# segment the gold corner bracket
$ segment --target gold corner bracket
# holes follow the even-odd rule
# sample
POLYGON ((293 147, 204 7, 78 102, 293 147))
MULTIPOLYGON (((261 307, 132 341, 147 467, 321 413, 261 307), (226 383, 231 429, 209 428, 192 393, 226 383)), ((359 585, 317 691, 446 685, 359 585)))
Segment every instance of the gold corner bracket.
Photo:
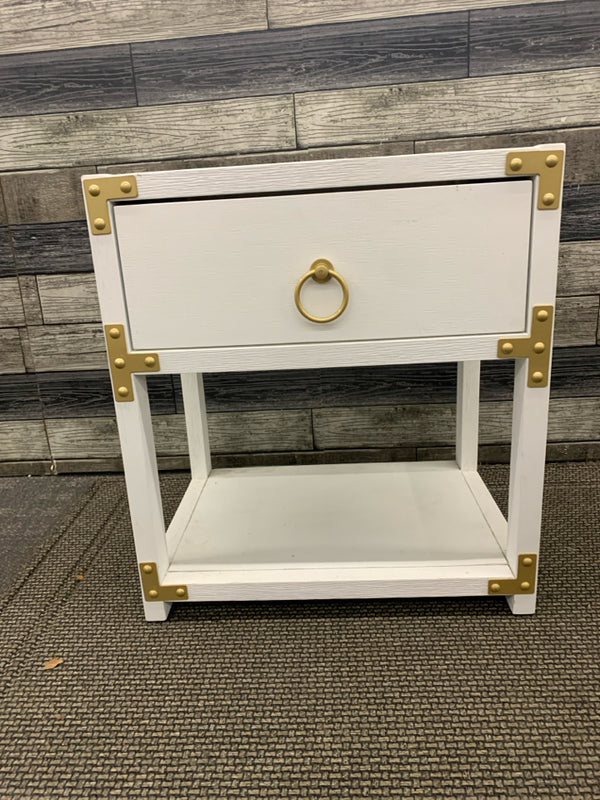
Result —
POLYGON ((144 597, 146 601, 175 601, 188 600, 189 598, 187 585, 160 585, 158 578, 157 564, 153 562, 143 562, 139 564, 144 597))
POLYGON ((533 594, 535 590, 537 554, 519 554, 517 577, 514 578, 490 580, 488 584, 488 594, 502 595, 533 594))
POLYGON ((498 358, 528 358, 528 387, 541 388, 548 386, 548 380, 550 364, 554 309, 552 305, 535 305, 533 309, 530 337, 523 337, 503 338, 498 340, 498 358))
POLYGON ((506 157, 506 175, 539 175, 538 209, 543 210, 557 209, 560 202, 564 161, 564 152, 560 150, 549 149, 545 150, 510 151, 506 157))
POLYGON ((124 325, 119 324, 113 324, 104 326, 111 375, 115 401, 120 402, 125 402, 134 400, 132 373, 156 372, 160 370, 159 358, 157 353, 149 353, 129 352, 127 348, 124 325))
POLYGON ((90 228, 94 235, 111 234, 111 226, 108 202, 112 200, 120 200, 138 197, 137 181, 135 175, 116 175, 118 176, 99 177, 84 180, 84 193, 90 228))

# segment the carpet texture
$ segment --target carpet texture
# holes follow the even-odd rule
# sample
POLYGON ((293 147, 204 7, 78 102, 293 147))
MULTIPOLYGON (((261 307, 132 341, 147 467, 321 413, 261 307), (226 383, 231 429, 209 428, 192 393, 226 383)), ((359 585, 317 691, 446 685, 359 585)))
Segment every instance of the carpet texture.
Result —
MULTIPOLYGON (((570 800, 600 798, 600 629, 600 464, 561 464, 548 466, 538 612, 534 617, 513 617, 502 598, 198 604, 177 604, 164 624, 143 621, 123 479, 115 476, 97 478, 77 508, 0 600, 2 695, 0 706, 0 798, 321 798, 564 798, 570 800), (65 660, 53 669, 41 670, 51 657, 65 660)), ((167 514, 171 514, 187 483, 183 474, 162 477, 167 514)), ((505 503, 508 470, 500 466, 481 470, 500 503, 505 503)))

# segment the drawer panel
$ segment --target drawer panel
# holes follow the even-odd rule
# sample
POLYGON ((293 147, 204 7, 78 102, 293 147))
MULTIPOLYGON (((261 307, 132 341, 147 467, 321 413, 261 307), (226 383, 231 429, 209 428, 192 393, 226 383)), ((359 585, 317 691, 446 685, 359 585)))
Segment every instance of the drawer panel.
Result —
MULTIPOLYGON (((132 343, 135 349, 163 349, 430 337, 525 331, 532 187, 531 179, 462 184, 370 189, 115 205, 114 214, 132 343), (294 292, 298 280, 317 258, 327 258, 348 283, 349 305, 337 320, 321 324, 306 320, 295 307, 294 292)), ((341 303, 341 289, 334 280, 320 284, 309 278, 300 295, 306 310, 317 316, 331 315, 341 303)))

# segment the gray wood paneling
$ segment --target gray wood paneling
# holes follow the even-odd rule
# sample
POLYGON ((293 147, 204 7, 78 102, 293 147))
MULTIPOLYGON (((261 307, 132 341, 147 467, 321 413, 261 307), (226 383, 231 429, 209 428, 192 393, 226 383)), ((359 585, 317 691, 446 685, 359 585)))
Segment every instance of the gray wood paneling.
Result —
POLYGON ((92 3, 82 3, 77 0, 49 4, 31 0, 21 0, 12 3, 0 19, 0 53, 46 50, 125 42, 220 33, 265 28, 267 24, 265 0, 189 0, 183 4, 180 0, 128 0, 127 4, 119 0, 102 0, 92 3))
POLYGON ((33 223, 65 222, 85 219, 85 214, 81 184, 81 175, 97 172, 94 166, 46 170, 11 172, 0 175, 0 182, 5 200, 10 225, 33 223))
POLYGON ((19 335, 23 357, 23 360, 26 372, 31 373, 35 372, 35 368, 29 337, 29 327, 22 327, 17 329, 19 335))
POLYGON ((467 75, 467 13, 462 13, 355 23, 237 34, 225 37, 203 37, 133 44, 132 53, 139 103, 143 105, 280 93, 463 77, 467 75))
POLYGON ((558 298, 556 305, 555 328, 555 343, 558 347, 596 345, 596 336, 598 316, 599 300, 598 296, 579 296, 575 297, 558 298))
POLYGON ((296 95, 296 117, 299 144, 304 147, 387 140, 440 138, 455 135, 469 135, 556 127, 559 121, 562 126, 593 125, 600 121, 600 67, 589 67, 562 71, 528 73, 504 76, 501 81, 494 77, 488 77, 308 93, 296 95))
POLYGON ((542 3, 531 6, 515 6, 506 8, 474 9, 470 16, 470 75, 475 76, 541 70, 564 69, 598 64, 600 59, 600 4, 595 0, 572 0, 566 4, 542 3))
MULTIPOLYGON (((209 415, 209 434, 213 452, 245 452, 307 450, 312 447, 310 411, 276 411, 272 412, 254 412, 209 415)), ((48 419, 46 423, 53 458, 98 458, 118 456, 120 452, 115 419, 95 417, 72 419, 48 419)), ((182 415, 155 416, 153 423, 157 454, 162 455, 175 455, 187 453, 187 446, 184 419, 182 415)))
POLYGON ((39 395, 36 375, 28 374, 13 374, 0 376, 0 420, 19 419, 42 419, 42 407, 39 395))
POLYGON ((48 324, 98 321, 101 319, 94 274, 73 274, 71 275, 38 275, 37 280, 44 322, 48 324))
POLYGON ((0 116, 53 113, 75 110, 122 107, 137 104, 130 53, 128 44, 115 46, 85 48, 33 53, 20 53, 0 56, 0 73, 2 77, 2 92, 0 96, 0 116))
POLYGON ((11 232, 14 248, 14 255, 19 274, 50 274, 92 272, 93 266, 87 229, 85 221, 71 221, 73 222, 18 225, 11 226, 11 232))
POLYGON ((242 151, 256 151, 272 149, 290 149, 295 146, 293 98, 285 96, 260 97, 147 107, 93 111, 84 111, 80 113, 6 118, 0 121, 0 169, 31 168, 133 160, 143 153, 146 159, 176 158, 242 151))
POLYGON ((25 317, 18 279, 15 277, 0 278, 0 328, 5 328, 25 325, 25 317))
POLYGON ((13 254, 10 242, 9 233, 7 227, 0 227, 0 277, 6 277, 13 276, 16 274, 13 254))
POLYGON ((19 331, 17 328, 0 328, 0 374, 25 373, 25 366, 19 331))
POLYGON ((0 460, 4 461, 21 460, 44 460, 50 457, 48 445, 43 420, 21 420, 9 421, 0 421, 0 460))
POLYGON ((415 153, 487 149, 507 147, 517 148, 541 144, 566 143, 565 183, 589 183, 600 182, 600 127, 582 127, 580 128, 558 128, 553 130, 529 131, 478 136, 472 136, 419 141, 415 141, 415 153))
MULTIPOLYGON (((268 0, 268 8, 269 22, 272 27, 294 26, 354 20, 404 16, 499 6, 509 6, 514 4, 514 0, 401 0, 343 0, 280 0, 268 0)), ((534 3, 538 0, 521 0, 521 4, 534 3)), ((565 0, 552 0, 557 4, 565 0)))
POLYGON ((100 324, 74 324, 72 325, 55 325, 33 326, 28 329, 32 354, 36 372, 53 371, 103 369, 107 367, 107 360, 103 330, 100 324))
POLYGON ((558 295, 582 295, 600 293, 600 239, 591 241, 569 242, 561 243, 559 253, 558 286, 558 295))
POLYGON ((587 185, 568 185, 564 187, 561 229, 561 240, 566 241, 600 239, 600 183, 587 185))
MULTIPOLYGON (((546 460, 550 462, 579 461, 600 460, 600 443, 590 442, 549 442, 546 448, 546 460)), ((478 459, 480 464, 487 464, 510 463, 510 445, 494 445, 480 445, 478 459)), ((454 447, 441 446, 443 447, 426 447, 417 449, 417 460, 421 461, 440 460, 453 460, 455 453, 454 447)))
POLYGON ((26 325, 35 325, 43 323, 42 313, 38 291, 36 277, 31 275, 22 275, 18 278, 25 316, 26 325))

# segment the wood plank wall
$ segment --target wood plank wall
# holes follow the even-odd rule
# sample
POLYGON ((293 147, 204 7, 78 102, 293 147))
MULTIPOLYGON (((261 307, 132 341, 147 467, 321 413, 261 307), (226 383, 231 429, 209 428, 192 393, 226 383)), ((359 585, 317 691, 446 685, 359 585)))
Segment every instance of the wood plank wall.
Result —
MULTIPOLYGON (((562 141, 568 145, 548 454, 549 459, 600 458, 600 341, 598 337, 600 273, 600 6, 596 0, 509 3, 504 0, 236 0, 143 0, 42 4, 34 0, 5 4, 0 25, 0 474, 120 469, 119 450, 79 184, 80 174, 246 163, 513 146, 562 141)), ((435 458, 452 456, 455 384, 454 365, 415 366, 211 375, 206 377, 211 442, 217 464, 274 463, 391 458, 435 458)), ((481 460, 507 460, 510 410, 511 363, 485 363, 482 382, 481 460)), ((186 462, 179 379, 159 375, 150 381, 160 464, 171 468, 186 462)))

